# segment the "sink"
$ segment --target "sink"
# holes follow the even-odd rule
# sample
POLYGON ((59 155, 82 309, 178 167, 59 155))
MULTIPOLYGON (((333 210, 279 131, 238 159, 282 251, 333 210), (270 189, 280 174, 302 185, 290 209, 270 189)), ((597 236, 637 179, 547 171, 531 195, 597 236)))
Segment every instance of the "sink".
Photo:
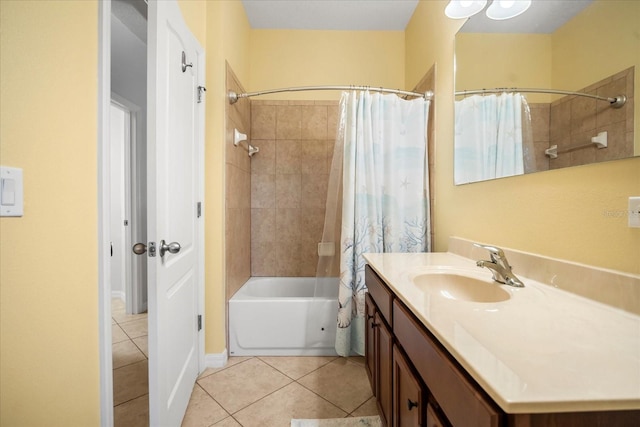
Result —
POLYGON ((438 271, 426 273, 418 274, 412 278, 412 282, 423 291, 436 296, 453 300, 483 303, 491 303, 505 301, 510 299, 510 294, 495 282, 491 281, 450 272, 445 272, 438 271))

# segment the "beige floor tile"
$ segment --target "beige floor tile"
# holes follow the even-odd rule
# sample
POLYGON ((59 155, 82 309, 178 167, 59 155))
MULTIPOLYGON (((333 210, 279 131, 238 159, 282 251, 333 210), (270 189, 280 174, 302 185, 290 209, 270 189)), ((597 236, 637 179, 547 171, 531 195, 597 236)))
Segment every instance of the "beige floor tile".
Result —
POLYGON ((114 427, 148 427, 149 423, 149 416, 148 395, 145 395, 117 406, 114 409, 114 427))
POLYGON ((203 390, 197 383, 194 387, 182 424, 183 427, 208 427, 217 422, 229 417, 229 414, 203 390))
POLYGON ((291 378, 296 380, 325 365, 336 359, 337 357, 266 357, 258 357, 263 361, 291 378))
POLYGON ((302 378, 298 382, 336 405, 348 413, 350 413, 360 406, 373 395, 371 390, 364 366, 359 363, 352 362, 345 358, 339 358, 302 378))
POLYGON ((377 406, 375 397, 372 397, 350 414, 350 416, 355 417, 370 416, 379 415, 379 412, 377 406))
POLYGON ((327 418, 341 418, 347 416, 345 412, 308 390, 296 383, 292 383, 233 415, 243 427, 289 427, 292 418, 304 419, 327 418))
POLYGON ((112 344, 113 344, 124 341, 129 339, 129 338, 123 330, 116 324, 117 325, 112 325, 112 344))
POLYGON ((114 406, 128 401, 134 399, 143 395, 148 394, 148 362, 145 360, 130 365, 113 370, 113 390, 114 406))
POLYGON ((237 422, 233 417, 229 417, 215 424, 214 425, 214 426, 219 427, 242 427, 242 425, 237 422))
POLYGON ((224 367, 216 368, 207 368, 198 378, 201 379, 210 375, 214 373, 228 368, 237 364, 253 358, 252 356, 233 356, 228 358, 226 365, 224 367))
POLYGON ((291 382, 292 380, 258 359, 253 358, 198 380, 199 384, 228 412, 232 414, 291 382))
POLYGON ((137 320, 147 319, 148 315, 147 313, 133 314, 127 314, 125 309, 114 311, 112 308, 112 318, 120 324, 129 322, 137 320))
POLYGON ((146 357, 131 340, 121 342, 112 345, 113 369, 115 369, 137 362, 147 359, 146 357))
POLYGON ((148 335, 148 323, 146 318, 134 320, 123 323, 119 323, 119 325, 126 334, 131 338, 135 338, 148 335))
POLYGON ((148 358, 148 336, 143 336, 139 337, 132 339, 132 340, 144 355, 148 358))

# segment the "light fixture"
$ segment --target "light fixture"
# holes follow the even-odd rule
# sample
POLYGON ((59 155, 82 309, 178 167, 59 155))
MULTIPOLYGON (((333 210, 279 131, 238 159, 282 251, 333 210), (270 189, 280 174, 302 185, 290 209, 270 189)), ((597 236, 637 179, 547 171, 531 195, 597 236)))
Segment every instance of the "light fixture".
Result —
MULTIPOLYGON (((518 16, 527 10, 531 4, 531 0, 493 0, 486 12, 487 17, 494 20, 506 20, 518 16)), ((470 17, 481 11, 487 3, 487 0, 450 0, 445 9, 446 16, 453 19, 462 19, 470 17)))
POLYGON ((445 9, 446 16, 452 19, 460 19, 467 18, 481 11, 485 6, 488 0, 451 0, 445 9))
POLYGON ((518 16, 527 10, 531 4, 531 0, 494 0, 487 10, 486 13, 487 17, 494 20, 506 20, 518 16))

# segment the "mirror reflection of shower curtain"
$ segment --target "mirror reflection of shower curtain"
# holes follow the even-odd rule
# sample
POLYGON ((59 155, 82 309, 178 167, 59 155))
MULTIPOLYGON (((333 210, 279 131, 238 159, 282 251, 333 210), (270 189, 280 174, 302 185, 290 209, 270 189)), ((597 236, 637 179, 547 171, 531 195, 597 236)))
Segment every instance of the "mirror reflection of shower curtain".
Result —
POLYGON ((535 170, 535 158, 531 136, 530 113, 524 97, 518 93, 504 93, 497 95, 475 95, 455 102, 455 121, 454 183, 460 184, 522 174, 526 171, 535 170))
POLYGON ((340 122, 329 181, 322 246, 326 255, 318 257, 317 282, 332 281, 339 287, 339 304, 336 341, 336 350, 339 355, 364 354, 364 296, 366 291, 363 253, 398 252, 424 252, 430 250, 430 232, 427 145, 427 120, 430 102, 424 99, 404 100, 395 95, 372 94, 368 92, 344 92, 340 104, 340 122))

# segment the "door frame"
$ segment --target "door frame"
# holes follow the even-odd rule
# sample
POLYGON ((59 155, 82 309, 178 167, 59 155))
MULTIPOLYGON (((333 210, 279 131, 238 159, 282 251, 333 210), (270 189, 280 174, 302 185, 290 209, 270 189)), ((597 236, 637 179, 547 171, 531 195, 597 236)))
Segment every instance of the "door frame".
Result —
MULTIPOLYGON (((140 170, 144 170, 140 164, 146 160, 138 155, 139 117, 141 107, 112 91, 110 103, 128 112, 130 121, 129 126, 129 139, 125 146, 125 163, 123 169, 125 173, 125 205, 126 217, 129 222, 126 231, 125 247, 130 247, 137 242, 143 241, 140 236, 146 235, 146 218, 142 217, 142 209, 138 201, 141 196, 140 170)), ((143 295, 143 288, 146 284, 146 259, 128 251, 126 258, 126 286, 124 290, 126 297, 126 313, 137 314, 147 310, 147 305, 143 295)))
MULTIPOLYGON (((110 255, 110 178, 110 140, 111 68, 111 0, 103 0, 98 3, 98 82, 97 99, 98 103, 97 132, 97 198, 98 210, 97 215, 98 247, 98 309, 100 384, 100 427, 112 427, 114 423, 112 345, 112 329, 110 255)), ((197 302, 204 319, 204 223, 199 229, 198 282, 197 302)), ((204 215, 204 111, 199 115, 199 125, 196 131, 203 136, 199 138, 200 166, 199 189, 203 206, 202 215, 204 215)), ((200 337, 198 356, 200 371, 204 369, 205 364, 204 343, 204 320, 200 337)), ((200 81, 204 82, 204 60, 200 72, 200 81)))

